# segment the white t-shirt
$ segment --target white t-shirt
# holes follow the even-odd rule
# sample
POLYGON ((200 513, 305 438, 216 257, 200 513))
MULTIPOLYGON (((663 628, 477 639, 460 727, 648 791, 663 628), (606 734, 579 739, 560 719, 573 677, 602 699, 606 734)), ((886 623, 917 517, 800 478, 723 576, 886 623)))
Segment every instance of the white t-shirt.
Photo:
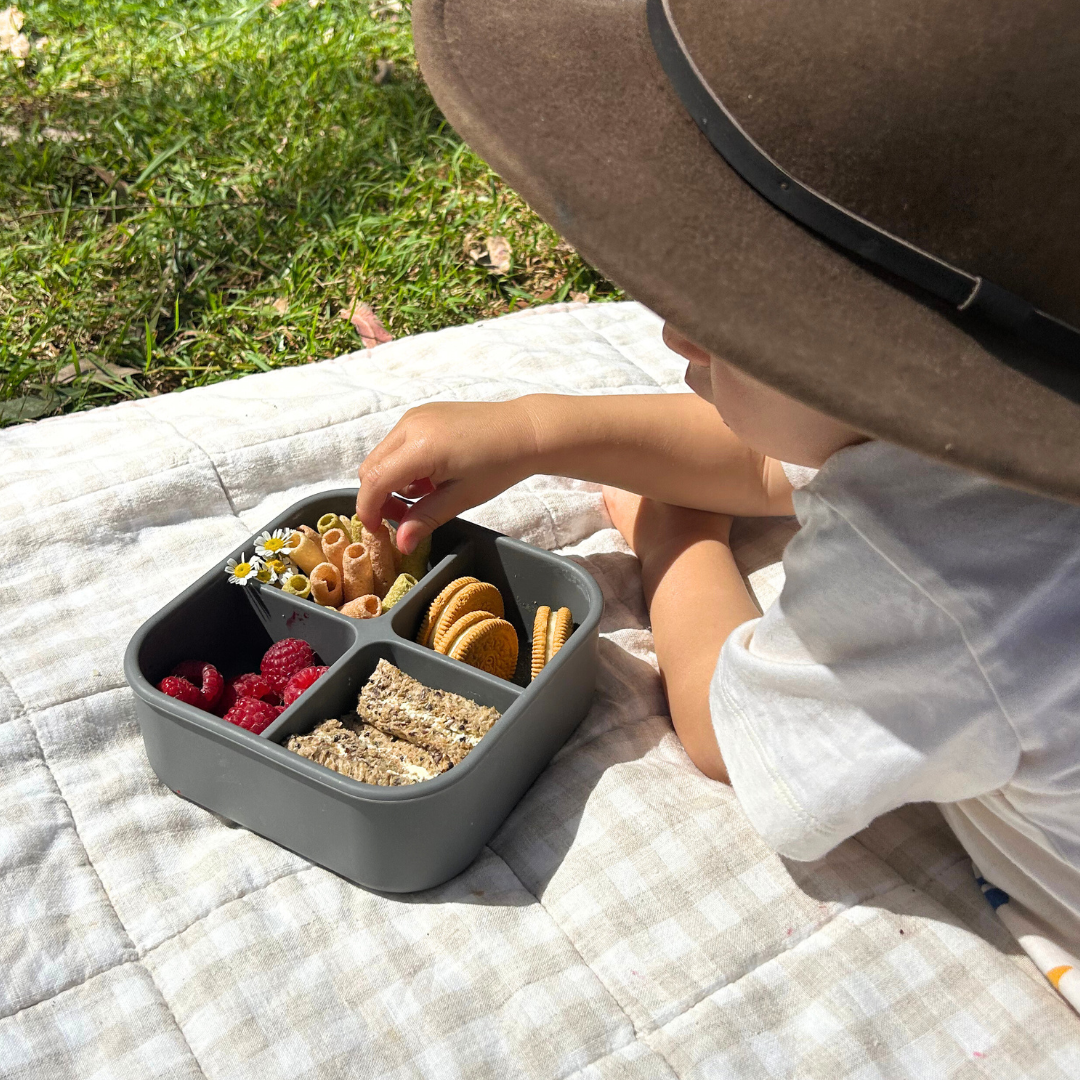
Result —
POLYGON ((1062 943, 1080 950, 1080 508, 1019 492, 882 442, 870 442, 837 452, 793 499, 801 528, 784 553, 785 587, 764 616, 737 627, 724 645, 711 688, 711 710, 721 752, 745 812, 766 841, 781 854, 804 861, 819 857, 881 814, 908 802, 935 801, 985 877, 1044 923, 1062 943))

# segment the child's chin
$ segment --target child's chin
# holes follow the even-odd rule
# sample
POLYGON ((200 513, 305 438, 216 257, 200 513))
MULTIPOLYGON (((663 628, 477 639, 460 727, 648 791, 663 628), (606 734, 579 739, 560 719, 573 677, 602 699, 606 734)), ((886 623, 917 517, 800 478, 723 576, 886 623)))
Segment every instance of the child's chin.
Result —
POLYGON ((715 404, 713 400, 711 374, 710 369, 699 365, 689 364, 683 382, 698 396, 711 404, 715 404))

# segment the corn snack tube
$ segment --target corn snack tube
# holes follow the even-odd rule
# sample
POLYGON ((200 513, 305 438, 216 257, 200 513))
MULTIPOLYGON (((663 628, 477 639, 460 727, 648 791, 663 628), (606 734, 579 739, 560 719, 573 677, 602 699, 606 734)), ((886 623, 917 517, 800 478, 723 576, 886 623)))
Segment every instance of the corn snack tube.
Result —
POLYGON ((308 577, 299 573, 295 573, 290 576, 286 577, 282 585, 283 592, 302 598, 306 598, 310 597, 311 591, 311 584, 308 577))
POLYGON ((373 592, 381 598, 384 598, 397 576, 395 552, 386 523, 384 521, 374 533, 362 527, 362 542, 367 549, 371 562, 373 577, 373 592))
POLYGON ((327 561, 316 566, 309 576, 311 587, 311 594, 313 599, 322 606, 337 608, 341 606, 343 599, 343 593, 341 575, 337 567, 327 561))
POLYGON ((407 574, 414 578, 418 581, 426 572, 432 545, 430 534, 422 539, 411 554, 401 554, 398 569, 400 574, 407 574))
POLYGON ((369 594, 357 598, 346 603, 339 609, 341 613, 352 618, 363 619, 376 617, 381 614, 381 602, 379 597, 373 594, 369 594))
POLYGON ((344 597, 346 603, 374 592, 373 575, 370 557, 366 546, 362 543, 354 543, 347 546, 342 553, 342 570, 344 597))
POLYGON ((326 533, 333 529, 342 529, 348 536, 352 536, 348 521, 343 519, 338 515, 333 513, 329 513, 322 516, 317 522, 316 529, 320 536, 325 536, 326 533))
POLYGON ((416 578, 411 575, 403 573, 398 575, 382 602, 382 613, 387 612, 405 596, 417 583, 416 578))
POLYGON ((351 544, 351 536, 339 528, 335 528, 326 532, 322 538, 321 545, 325 560, 335 565, 340 572, 343 568, 342 559, 344 550, 351 544))
POLYGON ((293 536, 299 536, 300 540, 289 552, 289 556, 305 575, 310 575, 317 565, 325 561, 325 557, 321 545, 321 537, 307 526, 302 526, 290 536, 290 542, 293 536), (314 533, 314 538, 309 534, 314 533))

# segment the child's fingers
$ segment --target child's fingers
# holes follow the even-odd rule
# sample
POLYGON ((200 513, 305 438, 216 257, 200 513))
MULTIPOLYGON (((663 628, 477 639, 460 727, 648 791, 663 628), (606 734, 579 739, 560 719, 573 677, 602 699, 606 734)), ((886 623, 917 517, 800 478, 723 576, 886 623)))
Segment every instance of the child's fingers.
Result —
POLYGON ((381 512, 381 518, 399 522, 408 509, 411 504, 395 496, 391 496, 384 503, 381 512))
POLYGON ((428 478, 423 478, 415 481, 398 493, 403 497, 407 499, 416 500, 435 492, 435 484, 428 478))
POLYGON ((405 554, 411 553, 422 538, 431 534, 435 529, 475 504, 475 500, 470 501, 458 482, 449 482, 407 508, 400 518, 396 535, 398 548, 405 554))
POLYGON ((404 493, 421 478, 430 475, 431 466, 418 459, 416 455, 405 449, 385 456, 378 456, 374 451, 359 467, 360 490, 357 496, 356 513, 367 528, 374 531, 382 518, 382 508, 385 502, 396 493, 404 493))

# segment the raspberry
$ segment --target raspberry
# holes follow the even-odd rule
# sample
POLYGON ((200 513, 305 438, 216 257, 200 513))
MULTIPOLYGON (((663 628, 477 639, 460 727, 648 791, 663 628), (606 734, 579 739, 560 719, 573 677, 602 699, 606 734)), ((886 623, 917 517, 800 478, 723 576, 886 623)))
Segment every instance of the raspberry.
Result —
POLYGON ((246 729, 255 734, 259 734, 274 721, 283 709, 264 701, 255 698, 245 697, 240 697, 224 716, 225 721, 246 729))
POLYGON ((261 660, 261 673, 269 682, 274 692, 280 694, 292 676, 301 669, 313 665, 317 660, 310 645, 300 639, 288 638, 277 642, 268 649, 261 660))
POLYGON ((292 676, 284 689, 282 696, 283 703, 286 707, 290 705, 319 678, 328 671, 328 667, 322 666, 310 666, 301 669, 292 676))
POLYGON ((268 680, 258 673, 247 673, 231 679, 225 687, 214 711, 219 716, 224 717, 225 713, 242 697, 250 697, 258 699, 270 699, 270 703, 276 704, 278 695, 275 694, 268 680))
POLYGON ((172 675, 185 679, 197 688, 201 688, 201 707, 209 711, 214 709, 221 696, 224 686, 224 680, 217 668, 206 662, 193 660, 189 660, 177 665, 173 670, 172 675))
POLYGON ((203 700, 201 691, 193 684, 185 678, 174 676, 167 676, 160 681, 157 688, 163 693, 201 709, 203 700))
POLYGON ((249 673, 235 677, 229 684, 237 697, 249 697, 264 699, 273 696, 275 692, 269 680, 262 675, 255 673, 249 673))

